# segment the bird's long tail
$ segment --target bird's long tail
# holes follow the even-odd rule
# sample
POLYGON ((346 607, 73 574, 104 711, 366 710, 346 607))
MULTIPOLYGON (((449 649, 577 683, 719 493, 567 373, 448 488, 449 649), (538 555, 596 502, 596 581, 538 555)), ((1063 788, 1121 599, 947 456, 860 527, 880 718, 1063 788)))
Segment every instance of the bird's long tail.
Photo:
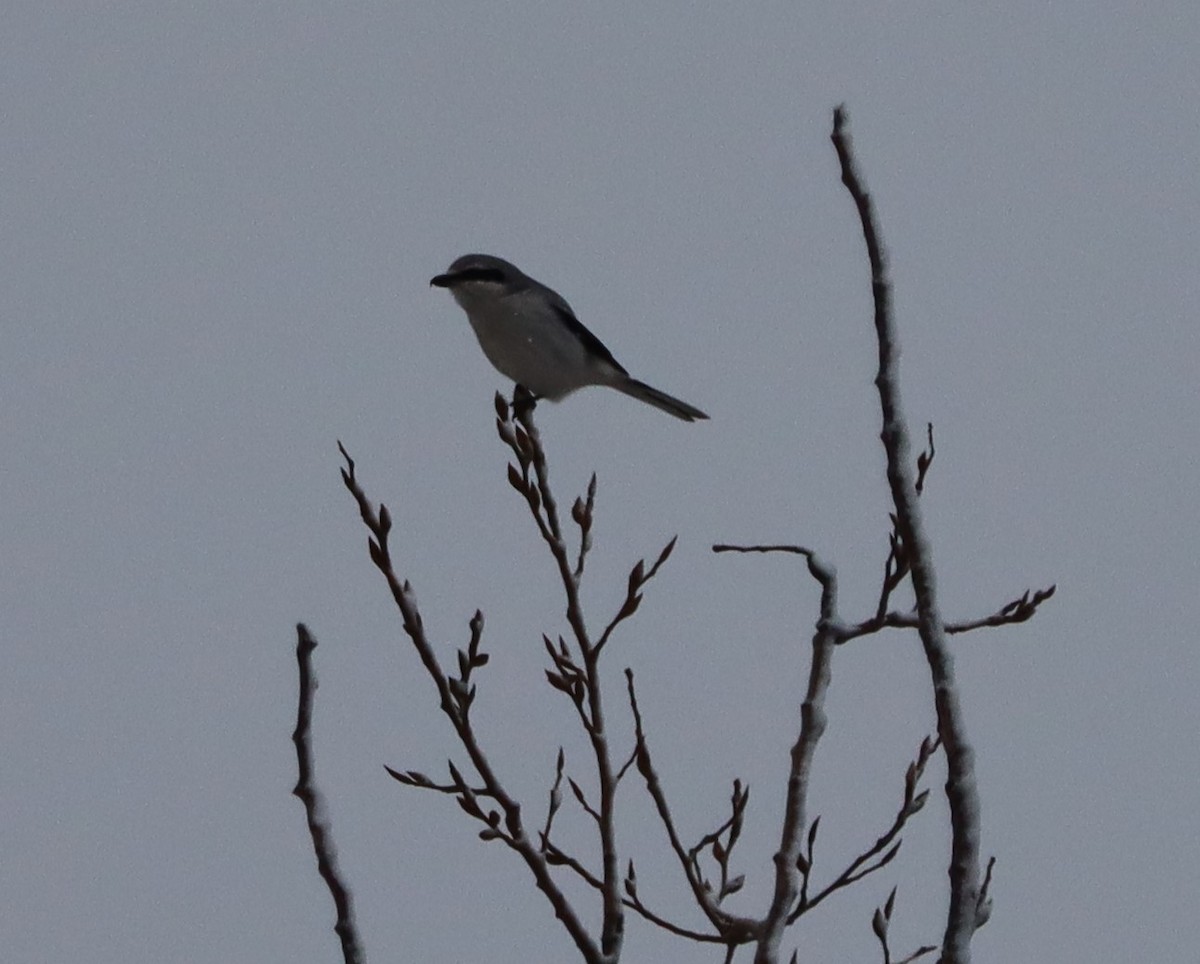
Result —
POLYGON ((710 417, 700 410, 684 402, 635 379, 629 379, 612 383, 613 387, 626 394, 643 401, 685 421, 705 420, 710 417))

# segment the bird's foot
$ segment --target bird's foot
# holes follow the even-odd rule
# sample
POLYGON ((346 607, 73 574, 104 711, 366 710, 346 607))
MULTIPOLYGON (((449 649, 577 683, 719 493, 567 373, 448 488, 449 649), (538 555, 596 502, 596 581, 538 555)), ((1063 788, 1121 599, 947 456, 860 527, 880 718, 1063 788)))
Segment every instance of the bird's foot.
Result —
POLYGON ((512 402, 514 413, 518 418, 532 413, 539 398, 528 390, 525 386, 518 383, 515 387, 512 402))

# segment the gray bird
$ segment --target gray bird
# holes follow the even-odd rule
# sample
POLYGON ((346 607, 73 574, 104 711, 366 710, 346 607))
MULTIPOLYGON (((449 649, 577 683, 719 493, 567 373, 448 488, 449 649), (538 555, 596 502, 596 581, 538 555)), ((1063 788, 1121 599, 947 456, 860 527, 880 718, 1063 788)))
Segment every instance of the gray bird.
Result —
POLYGON ((434 277, 429 284, 448 289, 465 313, 487 358, 499 372, 523 386, 536 397, 557 401, 576 390, 591 385, 609 386, 686 421, 709 418, 704 412, 631 377, 600 341, 576 317, 566 300, 553 290, 531 278, 503 259, 483 254, 467 254, 454 261, 446 273, 434 277))

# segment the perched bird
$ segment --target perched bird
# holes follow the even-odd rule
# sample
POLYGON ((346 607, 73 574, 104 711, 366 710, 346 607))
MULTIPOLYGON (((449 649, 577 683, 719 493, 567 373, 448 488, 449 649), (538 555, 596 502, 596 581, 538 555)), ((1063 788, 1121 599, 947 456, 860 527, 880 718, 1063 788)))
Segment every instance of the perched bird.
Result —
POLYGON ((591 385, 609 386, 686 421, 709 418, 704 412, 631 377, 600 341, 576 317, 566 300, 553 290, 531 278, 503 259, 483 254, 467 254, 454 261, 446 273, 432 278, 430 285, 448 289, 465 313, 487 358, 499 372, 523 386, 536 397, 558 401, 575 390, 591 385))

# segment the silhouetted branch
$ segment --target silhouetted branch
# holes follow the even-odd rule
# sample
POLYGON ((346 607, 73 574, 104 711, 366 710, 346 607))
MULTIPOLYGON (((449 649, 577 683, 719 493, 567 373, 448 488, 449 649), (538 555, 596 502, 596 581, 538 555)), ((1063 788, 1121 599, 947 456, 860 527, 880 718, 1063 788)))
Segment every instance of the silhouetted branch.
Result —
MULTIPOLYGON (((687 853, 698 876, 702 874, 698 856, 705 851, 709 851, 717 865, 720 876, 715 898, 718 905, 726 898, 740 891, 744 885, 744 874, 730 878, 729 869, 730 861, 743 827, 745 811, 749 796, 749 789, 743 786, 740 780, 735 778, 731 797, 731 815, 715 830, 703 836, 687 853)), ((712 885, 703 877, 707 889, 712 885)))
POLYGON ((572 509, 572 517, 580 529, 580 542, 576 566, 573 574, 576 581, 580 581, 583 573, 587 553, 592 545, 591 530, 593 522, 597 479, 594 471, 590 478, 585 501, 577 497, 572 509))
MULTIPOLYGON (((718 934, 699 932, 675 923, 650 910, 641 900, 637 890, 636 876, 631 860, 624 883, 627 896, 621 899, 624 906, 632 910, 644 919, 664 930, 677 936, 704 943, 725 943, 726 939, 718 934)), ((549 862, 557 866, 563 866, 571 870, 582 880, 599 893, 603 890, 603 882, 586 868, 579 860, 567 854, 553 844, 547 842, 547 851, 549 862)))
POLYGON ((976 906, 975 925, 976 929, 982 928, 990 918, 992 910, 992 901, 990 891, 996 859, 993 855, 988 861, 983 882, 980 888, 978 901, 976 906))
POLYGON ((616 775, 616 779, 618 783, 624 778, 628 771, 634 764, 637 758, 637 748, 635 746, 630 756, 621 767, 616 775))
POLYGON ((551 833, 554 819, 561 806, 562 798, 561 786, 564 774, 565 756, 562 746, 560 746, 556 761, 556 772, 549 796, 546 819, 541 836, 543 852, 547 848, 551 833))
POLYGON ((1021 597, 1008 603, 993 615, 984 618, 971 621, 948 623, 945 628, 947 633, 960 633, 982 628, 1009 625, 1024 622, 1033 616, 1042 602, 1052 597, 1056 591, 1056 585, 1052 585, 1046 589, 1035 591, 1031 597, 1028 589, 1021 597))
POLYGON ((808 557, 811 551, 799 546, 778 544, 770 545, 752 545, 746 546, 726 544, 716 544, 712 546, 713 553, 721 553, 732 552, 749 554, 754 553, 766 554, 773 553, 785 553, 802 555, 808 557))
MULTIPOLYGON (((518 388, 511 407, 498 393, 495 400, 498 434, 517 459, 508 469, 508 481, 525 499, 554 560, 567 600, 567 617, 579 655, 578 661, 561 635, 556 646, 547 635, 542 638, 554 668, 545 671, 548 684, 570 697, 592 745, 597 767, 598 801, 590 802, 579 784, 568 777, 568 784, 581 807, 598 824, 604 869, 600 888, 604 905, 602 950, 614 955, 619 948, 623 924, 618 859, 615 835, 615 796, 617 785, 634 758, 615 772, 606 730, 598 659, 619 625, 636 613, 642 600, 642 588, 654 577, 673 551, 676 540, 671 539, 648 570, 643 559, 634 566, 628 578, 625 600, 595 642, 586 627, 579 595, 579 586, 590 546, 596 493, 596 476, 590 478, 586 498, 576 498, 571 514, 580 531, 579 550, 573 567, 558 515, 540 434, 533 420, 533 405, 527 403, 522 389, 518 388)), ((554 859, 572 867, 571 859, 550 844, 548 827, 542 842, 554 859)))
POLYGON ((584 723, 596 762, 599 799, 597 808, 586 808, 597 816, 603 866, 601 953, 618 957, 624 929, 615 825, 616 779, 609 750, 597 660, 607 635, 594 645, 586 627, 579 595, 579 585, 590 540, 591 515, 596 487, 590 483, 588 499, 581 506, 577 499, 572 514, 581 530, 581 543, 574 568, 571 564, 550 485, 548 468, 539 432, 533 420, 533 406, 524 403, 524 389, 518 386, 511 412, 502 395, 496 394, 497 432, 517 458, 517 465, 509 465, 509 483, 524 495, 538 527, 554 559, 567 600, 567 617, 583 660, 582 674, 571 662, 575 676, 562 658, 570 659, 562 644, 557 658, 549 645, 558 673, 546 672, 549 683, 571 696, 584 723))
POLYGON ((677 541, 677 537, 672 537, 648 572, 645 568, 645 560, 639 560, 632 570, 628 579, 626 596, 619 610, 606 627, 595 646, 597 656, 603 648, 618 625, 636 612, 642 601, 641 588, 653 578, 670 555, 677 541))
POLYGON ((952 852, 949 870, 951 893, 941 956, 942 964, 966 964, 970 959, 970 942, 974 929, 980 877, 979 856, 980 811, 971 746, 968 742, 954 676, 954 668, 937 602, 931 549, 925 537, 916 488, 909 469, 909 442, 900 399, 897 349, 892 315, 890 286, 884 250, 879 236, 873 205, 857 171, 846 126, 846 111, 840 106, 834 110, 832 142, 839 159, 843 181, 857 208, 870 264, 879 359, 876 382, 881 404, 882 425, 881 436, 887 456, 887 479, 896 511, 897 529, 911 573, 918 614, 918 629, 930 670, 940 735, 947 759, 948 777, 946 787, 952 827, 952 852))
POLYGON ((336 847, 333 842, 331 828, 325 814, 324 797, 314 782, 314 766, 311 739, 312 710, 317 682, 312 666, 312 655, 317 643, 304 624, 297 624, 297 658, 299 673, 299 694, 296 726, 292 735, 297 754, 299 777, 293 793, 304 805, 308 827, 320 874, 332 896, 336 912, 335 933, 339 936, 345 964, 357 964, 365 959, 354 916, 352 895, 338 868, 336 847))
MULTIPOLYGON (((450 678, 445 674, 427 637, 411 585, 396 576, 389 544, 392 522, 390 512, 381 504, 376 512, 357 480, 354 462, 339 441, 339 448, 347 464, 341 472, 344 484, 357 503, 363 521, 371 533, 368 546, 371 559, 383 575, 402 616, 403 625, 440 696, 440 707, 451 723, 484 786, 487 795, 504 813, 481 808, 477 800, 484 795, 468 785, 452 762, 449 765, 454 796, 463 811, 486 825, 480 836, 486 840, 500 840, 520 855, 532 873, 538 887, 545 895, 588 964, 612 964, 616 956, 598 947, 552 876, 542 848, 529 837, 522 822, 521 805, 507 793, 484 752, 471 723, 469 712, 475 689, 468 682, 471 671, 486 664, 486 656, 479 649, 483 617, 477 612, 471 623, 471 637, 466 654, 459 652, 460 677, 450 678)), ((402 771, 389 770, 398 780, 402 771)), ((403 771, 410 778, 415 771, 403 771)))
MULTIPOLYGON (((1020 597, 1010 602, 991 615, 978 619, 944 623, 944 632, 948 635, 964 633, 980 629, 1016 624, 1026 621, 1034 615, 1041 604, 1055 594, 1056 586, 1052 585, 1046 589, 1032 592, 1027 591, 1020 597)), ((856 638, 874 633, 885 628, 919 628, 919 617, 913 612, 901 613, 892 611, 840 630, 838 642, 842 644, 856 638)))
POLYGON ((725 943, 727 938, 718 933, 708 933, 700 932, 675 924, 650 910, 642 901, 638 892, 635 869, 631 859, 628 866, 625 882, 627 897, 624 903, 644 918, 662 929, 679 936, 703 943, 725 943))
POLYGON ((814 821, 807 836, 807 849, 798 865, 803 879, 800 897, 795 908, 789 916, 788 923, 792 923, 802 915, 811 910, 833 893, 887 866, 900 851, 901 841, 897 839, 909 820, 923 808, 928 798, 929 790, 917 790, 929 760, 940 745, 939 740, 927 736, 922 742, 916 758, 910 763, 906 771, 902 802, 890 827, 873 845, 855 858, 831 883, 810 899, 807 895, 813 864, 813 853, 819 818, 814 821))
POLYGON ((928 471, 931 466, 936 453, 933 434, 933 425, 931 421, 927 426, 927 432, 928 448, 920 453, 917 460, 917 476, 914 487, 917 495, 922 495, 928 471))
POLYGON ((639 772, 643 777, 672 847, 698 904, 714 925, 718 927, 721 917, 719 910, 713 905, 704 889, 703 884, 695 872, 693 864, 681 840, 657 773, 653 765, 645 735, 642 718, 636 695, 633 671, 627 668, 625 672, 630 703, 635 723, 636 761, 639 772))
MULTIPOLYGON (((872 929, 881 946, 884 964, 893 964, 891 954, 888 937, 889 926, 894 908, 897 890, 894 886, 883 908, 877 908, 872 919, 872 929)), ((938 949, 935 945, 926 945, 894 964, 910 964, 921 957, 938 949)))
MULTIPOLYGON (((419 789, 424 789, 445 794, 456 795, 464 792, 464 787, 455 782, 440 784, 432 780, 424 774, 418 771, 399 771, 384 764, 385 771, 394 779, 404 785, 419 789)), ((483 786, 465 788, 475 797, 491 797, 489 790, 483 786)))
POLYGON ((677 858, 698 905, 717 931, 722 942, 744 943, 754 938, 759 928, 753 920, 732 915, 722 909, 712 895, 692 855, 683 845, 658 775, 652 761, 634 685, 634 676, 631 670, 625 669, 627 688, 635 724, 636 762, 677 858))
POLYGON ((889 552, 886 558, 880 594, 876 608, 875 620, 884 619, 893 592, 901 585, 909 573, 909 562, 900 537, 896 515, 892 513, 890 517, 892 528, 889 534, 889 552))

